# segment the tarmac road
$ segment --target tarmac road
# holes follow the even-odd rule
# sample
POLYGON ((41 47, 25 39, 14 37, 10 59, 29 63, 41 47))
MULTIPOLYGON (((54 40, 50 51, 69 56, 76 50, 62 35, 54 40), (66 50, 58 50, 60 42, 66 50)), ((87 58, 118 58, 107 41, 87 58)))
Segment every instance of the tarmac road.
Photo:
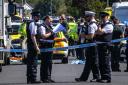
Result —
MULTIPOLYGON (((89 79, 87 82, 75 82, 74 78, 79 77, 83 69, 84 65, 77 64, 79 65, 73 64, 75 65, 67 64, 53 64, 53 68, 52 79, 53 79, 57 82, 55 83, 48 83, 34 84, 31 85, 128 85, 128 72, 123 72, 124 68, 125 70, 126 65, 123 63, 121 63, 121 68, 122 72, 112 72, 112 83, 90 83, 89 80, 92 79, 92 76, 90 75, 89 79)), ((27 85, 26 82, 26 65, 11 65, 7 66, 3 66, 3 70, 0 74, 0 85, 27 85)), ((39 81, 39 65, 38 68, 38 78, 37 78, 39 81)))

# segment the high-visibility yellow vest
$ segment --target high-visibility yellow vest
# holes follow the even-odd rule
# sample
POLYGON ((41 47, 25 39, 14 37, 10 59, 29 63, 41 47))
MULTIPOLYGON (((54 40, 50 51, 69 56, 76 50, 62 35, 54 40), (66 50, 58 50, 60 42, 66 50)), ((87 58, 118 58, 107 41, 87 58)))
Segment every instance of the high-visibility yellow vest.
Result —
POLYGON ((58 32, 57 35, 58 38, 65 38, 64 34, 62 33, 64 32, 58 32))
POLYGON ((22 23, 20 27, 19 32, 21 35, 22 36, 26 36, 27 35, 26 30, 27 23, 26 25, 26 23, 22 23))
POLYGON ((73 39, 74 40, 78 40, 77 27, 78 27, 76 23, 74 22, 69 22, 68 25, 68 29, 69 27, 68 32, 69 37, 73 39))

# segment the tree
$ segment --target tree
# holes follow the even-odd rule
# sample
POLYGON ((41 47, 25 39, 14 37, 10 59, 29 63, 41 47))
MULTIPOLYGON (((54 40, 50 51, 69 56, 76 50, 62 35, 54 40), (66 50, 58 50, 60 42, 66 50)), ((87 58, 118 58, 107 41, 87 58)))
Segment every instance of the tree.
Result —
MULTIPOLYGON (((90 10, 90 11, 94 11, 94 12, 98 13, 105 8, 105 4, 104 0, 100 1, 102 0, 27 0, 28 4, 29 3, 35 4, 34 10, 37 10, 41 13, 42 17, 49 14, 50 15, 59 15, 63 13, 68 14, 66 15, 79 16, 83 16, 85 11, 90 10)), ((21 2, 23 0, 16 0, 17 2, 21 2)))
POLYGON ((105 3, 100 1, 101 0, 72 0, 72 6, 77 8, 79 12, 80 17, 81 16, 85 14, 83 13, 86 11, 93 11, 97 13, 98 13, 104 9, 105 7, 105 3))
POLYGON ((51 15, 52 14, 52 15, 59 15, 63 13, 67 13, 67 8, 65 4, 65 0, 52 0, 52 2, 51 2, 51 0, 40 0, 36 5, 34 9, 34 10, 37 10, 40 11, 40 12, 42 16, 45 16, 45 15, 51 15), (52 3, 52 4, 51 4, 52 3), (52 10, 52 11, 51 10, 52 10), (52 13, 51 13, 52 12, 52 13))
MULTIPOLYGON (((26 2, 34 4, 38 3, 40 0, 26 0, 26 2)), ((15 0, 15 2, 20 3, 22 3, 22 1, 25 2, 25 0, 15 0)))

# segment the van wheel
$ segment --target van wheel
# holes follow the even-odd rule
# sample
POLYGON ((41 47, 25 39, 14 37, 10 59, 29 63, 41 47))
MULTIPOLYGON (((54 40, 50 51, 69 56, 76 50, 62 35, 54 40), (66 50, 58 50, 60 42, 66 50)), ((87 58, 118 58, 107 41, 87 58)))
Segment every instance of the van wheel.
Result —
POLYGON ((63 57, 62 60, 62 64, 67 64, 68 62, 68 57, 63 57))

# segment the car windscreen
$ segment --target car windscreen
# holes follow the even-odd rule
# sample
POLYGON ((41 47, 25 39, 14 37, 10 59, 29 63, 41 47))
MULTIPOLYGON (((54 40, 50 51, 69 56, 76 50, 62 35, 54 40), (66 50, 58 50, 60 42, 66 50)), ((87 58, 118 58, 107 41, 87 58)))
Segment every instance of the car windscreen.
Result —
POLYGON ((9 34, 13 34, 11 35, 15 34, 19 34, 18 33, 20 26, 21 25, 12 25, 11 28, 8 29, 9 34))

